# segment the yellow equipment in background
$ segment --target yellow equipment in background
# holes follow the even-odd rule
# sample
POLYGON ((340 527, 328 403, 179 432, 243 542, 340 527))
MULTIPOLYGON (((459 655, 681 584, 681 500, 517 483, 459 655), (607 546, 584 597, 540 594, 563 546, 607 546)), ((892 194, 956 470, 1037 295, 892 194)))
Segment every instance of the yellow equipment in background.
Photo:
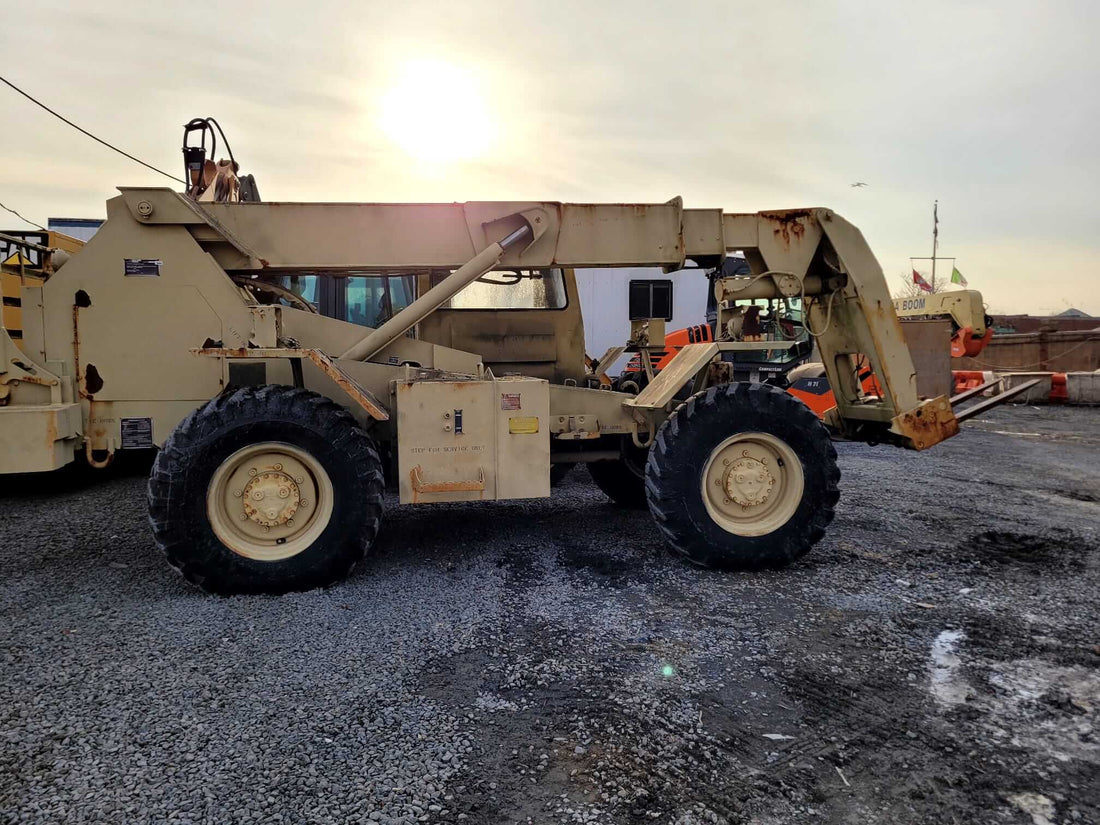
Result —
POLYGON ((12 231, 0 233, 0 295, 2 299, 2 325, 16 344, 21 346, 23 334, 23 310, 21 293, 22 287, 40 287, 51 274, 83 246, 84 242, 64 234, 52 231, 12 231))

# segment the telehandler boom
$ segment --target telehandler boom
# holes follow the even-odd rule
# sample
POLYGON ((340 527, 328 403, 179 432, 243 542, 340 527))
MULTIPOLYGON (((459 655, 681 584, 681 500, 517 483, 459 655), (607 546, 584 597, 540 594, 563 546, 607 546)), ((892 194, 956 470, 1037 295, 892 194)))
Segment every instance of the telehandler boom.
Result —
MULTIPOLYGON (((799 557, 823 536, 838 497, 836 455, 825 428, 801 402, 769 386, 731 383, 722 352, 760 345, 740 339, 735 319, 744 301, 800 296, 838 402, 829 423, 847 437, 923 450, 958 432, 947 398, 918 399, 914 371, 880 267, 857 229, 827 208, 729 215, 718 209, 685 209, 678 198, 664 204, 570 204, 546 201, 427 204, 204 202, 162 188, 124 188, 107 205, 107 221, 90 242, 43 285, 24 288, 22 349, 0 328, 0 473, 52 471, 81 456, 94 466, 105 466, 119 450, 160 447, 147 489, 156 544, 188 579, 213 592, 279 592, 327 585, 344 577, 372 546, 381 524, 384 478, 395 481, 402 505, 549 496, 551 463, 591 462, 598 484, 619 503, 649 507, 657 530, 675 550, 697 564, 742 568, 779 567, 799 557), (687 345, 638 395, 610 391, 586 370, 574 267, 718 265, 733 250, 745 253, 753 274, 722 281, 716 340, 687 345), (416 283, 415 299, 371 329, 315 313, 307 301, 272 304, 287 278, 349 278, 359 284, 416 283), (853 368, 858 361, 872 367, 882 394, 866 397, 853 368), (675 398, 686 382, 694 394, 684 403, 675 398)), ((659 339, 660 319, 635 319, 629 349, 646 353, 659 339)))

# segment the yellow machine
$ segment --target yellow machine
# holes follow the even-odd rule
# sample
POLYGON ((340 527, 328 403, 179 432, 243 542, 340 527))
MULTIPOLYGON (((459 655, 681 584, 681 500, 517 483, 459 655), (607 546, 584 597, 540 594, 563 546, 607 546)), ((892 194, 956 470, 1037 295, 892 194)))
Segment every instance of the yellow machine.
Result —
POLYGON ((963 289, 905 298, 894 299, 893 304, 900 319, 907 320, 950 318, 952 322, 953 334, 951 342, 951 357, 972 357, 978 355, 993 336, 992 319, 986 314, 981 293, 976 290, 963 289))
POLYGON ((23 332, 21 288, 25 286, 40 286, 53 271, 83 246, 83 242, 62 233, 51 231, 30 232, 24 231, 0 232, 0 296, 2 300, 2 322, 12 340, 21 341, 23 332))
MULTIPOLYGON (((721 353, 760 346, 727 325, 715 340, 688 345, 638 394, 614 392, 586 369, 574 267, 719 265, 728 252, 744 252, 754 274, 723 280, 720 310, 731 316, 741 301, 800 296, 838 400, 828 423, 847 437, 923 450, 958 432, 948 398, 918 399, 911 360, 880 268, 858 229, 827 208, 730 215, 719 209, 685 209, 678 198, 663 204, 569 204, 550 201, 429 204, 236 203, 233 181, 224 181, 214 202, 162 188, 124 188, 107 203, 107 221, 92 240, 42 284, 22 287, 22 352, 0 328, 0 473, 50 471, 81 458, 102 467, 123 449, 160 448, 149 482, 150 515, 157 544, 189 580, 215 592, 279 592, 330 584, 346 575, 374 542, 382 515, 384 477, 390 477, 403 505, 548 496, 551 464, 588 462, 598 483, 616 502, 649 507, 659 536, 698 564, 742 568, 779 567, 799 557, 823 536, 837 500, 839 472, 828 432, 802 403, 782 391, 759 384, 732 383, 721 353), (317 313, 301 287, 310 278, 355 279, 377 319, 371 329, 317 313), (852 366, 869 363, 882 392, 865 396, 852 366), (675 396, 686 383, 694 394, 683 404, 675 396), (413 279, 421 288, 393 298, 413 279)), ((661 345, 660 324, 635 319, 634 351, 661 345)))

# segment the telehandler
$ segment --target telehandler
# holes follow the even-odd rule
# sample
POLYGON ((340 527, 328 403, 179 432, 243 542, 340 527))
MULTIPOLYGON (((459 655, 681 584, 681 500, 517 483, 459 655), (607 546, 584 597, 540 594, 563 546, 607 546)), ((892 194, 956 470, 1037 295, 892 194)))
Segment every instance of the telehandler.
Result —
MULTIPOLYGON (((838 403, 827 423, 848 438, 924 450, 958 432, 948 398, 918 399, 913 366, 880 267, 857 228, 823 208, 740 214, 684 208, 679 198, 660 204, 573 204, 545 201, 432 204, 296 203, 235 200, 231 166, 219 168, 221 203, 160 188, 120 188, 98 233, 42 285, 22 288, 22 348, 0 327, 0 473, 50 472, 78 459, 103 467, 121 450, 160 447, 148 483, 149 513, 157 545, 188 580, 214 593, 279 592, 329 585, 345 577, 370 549, 381 527, 385 477, 395 480, 401 505, 548 497, 552 464, 591 462, 599 485, 620 504, 647 506, 670 548, 701 565, 747 569, 785 566, 823 537, 839 496, 836 454, 827 430, 803 403, 770 385, 733 383, 722 353, 761 347, 738 334, 744 306, 756 299, 800 297, 838 403), (585 366, 582 324, 573 267, 716 267, 734 250, 746 255, 752 274, 722 280, 715 339, 688 345, 638 394, 613 391, 585 366), (314 277, 355 278, 372 287, 416 284, 415 298, 388 308, 374 329, 323 315, 280 283, 314 277), (864 394, 855 364, 869 364, 882 393, 864 394), (685 402, 675 397, 687 382, 693 392, 685 402)), ((624 349, 642 353, 663 346, 663 320, 638 316, 624 349)))

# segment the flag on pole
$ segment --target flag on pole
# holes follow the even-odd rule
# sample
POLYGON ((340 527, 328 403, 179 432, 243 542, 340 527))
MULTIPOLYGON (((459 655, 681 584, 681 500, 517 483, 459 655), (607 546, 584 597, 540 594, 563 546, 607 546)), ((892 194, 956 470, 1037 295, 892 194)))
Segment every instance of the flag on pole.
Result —
POLYGON ((958 284, 964 287, 968 285, 968 283, 966 279, 956 267, 953 267, 951 278, 951 283, 958 284))
POLYGON ((926 292, 932 292, 933 290, 932 286, 915 270, 912 271, 913 283, 919 286, 920 289, 926 292))

